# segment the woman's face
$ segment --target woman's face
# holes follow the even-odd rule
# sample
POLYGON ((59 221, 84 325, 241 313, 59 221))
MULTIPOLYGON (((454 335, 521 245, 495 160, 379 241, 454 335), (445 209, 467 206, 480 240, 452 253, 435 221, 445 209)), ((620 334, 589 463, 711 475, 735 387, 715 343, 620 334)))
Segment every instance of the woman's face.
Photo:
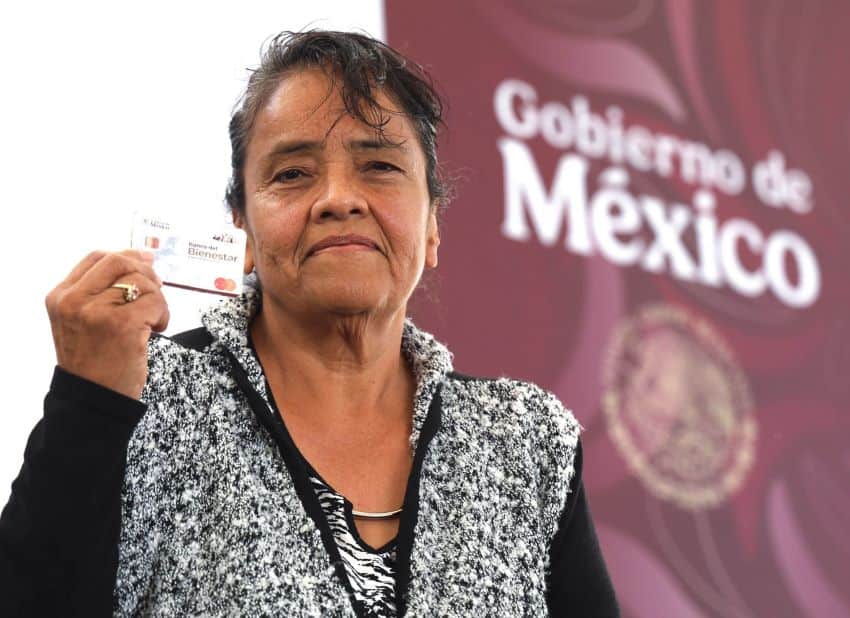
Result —
POLYGON ((322 311, 343 315, 380 314, 393 315, 404 308, 425 267, 436 267, 439 241, 436 218, 428 196, 424 154, 411 123, 382 91, 377 93, 377 102, 389 112, 383 141, 374 129, 346 114, 338 89, 330 92, 327 75, 319 69, 300 70, 284 80, 257 115, 247 150, 244 172, 246 195, 245 218, 237 221, 246 231, 248 240, 246 269, 255 268, 264 290, 264 304, 274 303, 277 309, 307 315, 322 311))

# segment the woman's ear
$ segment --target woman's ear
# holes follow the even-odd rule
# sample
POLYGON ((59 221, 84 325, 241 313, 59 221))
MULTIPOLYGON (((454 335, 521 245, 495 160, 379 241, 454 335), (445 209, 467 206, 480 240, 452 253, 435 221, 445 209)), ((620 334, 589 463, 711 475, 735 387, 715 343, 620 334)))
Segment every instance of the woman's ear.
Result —
POLYGON ((253 244, 250 235, 247 239, 246 244, 245 258, 243 270, 244 274, 250 274, 254 269, 253 244))
POLYGON ((429 268, 436 268, 438 264, 438 248, 440 244, 439 228, 437 221, 435 209, 432 209, 432 211, 428 216, 428 220, 426 238, 426 244, 425 265, 429 268))
POLYGON ((242 230, 246 233, 246 242, 244 266, 243 268, 244 274, 250 274, 254 269, 254 259, 253 240, 246 222, 245 216, 241 213, 234 210, 232 215, 234 226, 242 230))

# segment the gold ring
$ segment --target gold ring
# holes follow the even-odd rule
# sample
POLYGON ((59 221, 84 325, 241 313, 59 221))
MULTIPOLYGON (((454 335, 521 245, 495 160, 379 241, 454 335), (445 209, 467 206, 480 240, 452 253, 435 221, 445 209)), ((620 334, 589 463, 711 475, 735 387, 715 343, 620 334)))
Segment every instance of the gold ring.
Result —
POLYGON ((123 290, 123 298, 126 303, 132 302, 138 298, 140 294, 138 286, 132 283, 117 283, 111 286, 113 288, 118 288, 123 290))

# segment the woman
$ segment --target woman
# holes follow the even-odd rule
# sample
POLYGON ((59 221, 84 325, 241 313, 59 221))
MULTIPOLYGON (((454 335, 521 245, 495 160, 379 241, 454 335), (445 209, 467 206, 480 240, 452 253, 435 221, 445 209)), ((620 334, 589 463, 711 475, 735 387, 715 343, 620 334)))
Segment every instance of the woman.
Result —
POLYGON ((42 419, 31 435, 22 469, 0 523, 4 614, 368 616, 421 615, 617 615, 616 602, 596 541, 580 479, 579 425, 554 397, 530 383, 465 377, 453 372, 448 350, 405 318, 407 303, 425 268, 436 268, 439 243, 437 210, 447 194, 437 172, 436 139, 441 103, 419 68, 379 42, 355 33, 284 33, 272 41, 231 122, 233 176, 226 195, 236 223, 247 233, 245 294, 215 307, 203 319, 204 327, 170 339, 153 334, 166 328, 169 313, 148 255, 135 252, 90 255, 46 298, 59 360, 42 419))

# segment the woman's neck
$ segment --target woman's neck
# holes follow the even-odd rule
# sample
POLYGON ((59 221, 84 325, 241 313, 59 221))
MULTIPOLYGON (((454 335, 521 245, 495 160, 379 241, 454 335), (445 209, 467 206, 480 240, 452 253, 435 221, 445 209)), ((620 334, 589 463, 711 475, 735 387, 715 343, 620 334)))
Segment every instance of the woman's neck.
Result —
POLYGON ((338 427, 369 425, 387 420, 389 416, 408 413, 415 386, 412 375, 401 352, 401 340, 404 324, 404 312, 400 311, 389 319, 378 319, 373 316, 336 316, 319 319, 301 319, 286 313, 267 308, 257 314, 251 324, 251 336, 269 382, 281 409, 297 414, 307 410, 312 420, 323 425, 332 423, 338 427))

